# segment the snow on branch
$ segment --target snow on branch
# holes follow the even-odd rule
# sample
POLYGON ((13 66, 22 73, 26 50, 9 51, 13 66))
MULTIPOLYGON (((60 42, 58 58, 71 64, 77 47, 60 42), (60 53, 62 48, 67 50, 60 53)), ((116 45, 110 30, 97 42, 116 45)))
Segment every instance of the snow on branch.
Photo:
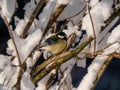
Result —
MULTIPOLYGON (((0 15, 1 15, 0 19, 4 21, 0 23, 0 24, 5 23, 7 30, 4 30, 5 28, 0 29, 0 32, 4 32, 8 30, 10 36, 10 39, 4 43, 5 42, 0 42, 0 52, 2 51, 1 48, 2 45, 7 44, 5 48, 6 55, 0 54, 0 90, 56 90, 68 89, 73 90, 93 90, 99 81, 102 75, 109 64, 113 57, 120 58, 120 23, 119 25, 120 17, 120 1, 118 0, 112 1, 114 0, 23 0, 23 2, 19 2, 19 0, 0 0, 0 15), (46 50, 37 49, 39 45, 43 42, 49 37, 56 34, 56 35, 60 32, 64 32, 67 37, 67 46, 62 53, 56 55, 52 55, 51 53, 46 50), (86 73, 82 80, 78 77, 77 83, 81 83, 77 86, 79 87, 74 87, 73 82, 73 77, 72 73, 74 73, 74 77, 81 73, 78 68, 77 74, 73 71, 76 67, 84 69, 86 68, 86 61, 88 57, 94 59, 88 68, 86 73), (16 15, 19 13, 23 14, 22 16, 16 15)), ((4 38, 0 39, 0 41, 4 41, 4 38)), ((6 38, 5 34, 2 35, 6 38)))
POLYGON ((60 65, 74 57, 88 45, 93 39, 92 37, 88 37, 83 43, 82 42, 80 46, 79 46, 74 50, 63 52, 61 55, 53 57, 54 58, 51 58, 36 68, 35 72, 33 72, 31 73, 36 76, 33 76, 36 78, 33 78, 33 83, 35 84, 40 80, 52 70, 57 66, 61 66, 60 65), (48 64, 53 63, 50 65, 48 64), (47 66, 48 65, 50 66, 47 66))

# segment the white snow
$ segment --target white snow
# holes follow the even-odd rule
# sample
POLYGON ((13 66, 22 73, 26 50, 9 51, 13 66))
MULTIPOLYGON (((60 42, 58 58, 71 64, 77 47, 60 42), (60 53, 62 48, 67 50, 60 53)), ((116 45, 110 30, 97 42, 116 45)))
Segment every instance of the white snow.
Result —
POLYGON ((32 67, 37 61, 37 59, 40 53, 40 51, 35 51, 32 58, 32 67))
POLYGON ((21 21, 20 19, 17 25, 15 30, 17 35, 21 36, 22 33, 25 27, 27 22, 25 20, 21 19, 21 21))
POLYGON ((99 0, 90 0, 90 6, 92 7, 96 6, 99 2, 99 0))
POLYGON ((115 51, 118 53, 120 53, 120 48, 115 51))
POLYGON ((118 4, 117 3, 116 8, 119 8, 120 6, 120 4, 118 4))
POLYGON ((70 3, 68 2, 72 0, 70 0, 57 0, 57 4, 61 5, 62 4, 67 4, 70 3))
MULTIPOLYGON (((46 50, 43 52, 43 55, 44 59, 48 59, 51 55, 51 53, 46 50)), ((43 50, 44 50, 44 49, 43 48, 43 50)))
POLYGON ((34 10, 36 6, 35 2, 36 1, 32 0, 28 3, 27 3, 23 9, 25 10, 25 16, 24 14, 25 17, 24 18, 26 21, 29 20, 30 17, 34 10))
POLYGON ((2 9, 2 15, 6 17, 8 21, 9 22, 15 10, 16 4, 16 0, 1 0, 0 2, 1 2, 0 6, 2 9))
MULTIPOLYGON (((98 39, 100 35, 99 35, 101 31, 101 27, 104 26, 105 26, 105 25, 104 21, 108 19, 113 12, 113 7, 112 9, 113 1, 114 0, 108 0, 110 1, 106 0, 103 0, 98 3, 92 8, 91 9, 90 11, 94 27, 95 31, 96 38, 96 42, 98 42, 98 39)), ((85 17, 83 18, 82 25, 82 30, 86 30, 88 36, 93 36, 94 38, 94 34, 92 25, 89 14, 87 13, 85 17)), ((90 52, 93 52, 94 48, 93 41, 91 44, 90 52)), ((96 43, 96 50, 98 50, 98 43, 96 43)))
POLYGON ((34 90, 46 90, 46 84, 49 78, 49 75, 46 76, 41 80, 38 82, 38 87, 34 90))
POLYGON ((78 36, 81 36, 81 31, 79 30, 78 32, 79 27, 77 25, 75 26, 70 26, 69 24, 68 29, 64 29, 63 32, 68 36, 69 36, 74 33, 78 36))
POLYGON ((5 66, 6 68, 8 64, 9 66, 11 63, 8 57, 3 55, 0 55, 0 73, 3 69, 4 71, 5 66))
POLYGON ((22 77, 21 82, 21 86, 20 84, 21 90, 34 90, 35 86, 34 85, 30 79, 30 76, 28 72, 25 72, 22 77))
POLYGON ((7 56, 0 55, 0 59, 1 63, 0 68, 1 69, 0 74, 0 84, 1 84, 8 87, 12 87, 16 84, 18 75, 19 75, 19 67, 15 67, 11 66, 15 64, 12 64, 12 61, 11 63, 7 56))
MULTIPOLYGON (((105 20, 109 18, 113 11, 112 7, 113 3, 113 0, 103 0, 100 2, 90 10, 90 11, 94 25, 96 35, 97 37, 101 29, 101 25, 102 26, 106 25, 104 23, 105 20)), ((90 19, 89 15, 87 14, 83 19, 82 25, 82 29, 85 30, 86 30, 88 36, 93 35, 93 31, 90 19)))
POLYGON ((77 65, 78 67, 82 67, 85 68, 86 66, 86 59, 82 59, 84 60, 77 60, 77 65))
POLYGON ((10 88, 6 86, 4 86, 0 84, 0 90, 17 90, 14 88, 10 88))
POLYGON ((101 54, 106 55, 108 55, 112 53, 113 53, 120 48, 120 44, 118 43, 114 43, 114 44, 105 49, 103 53, 101 54))
POLYGON ((100 55, 96 57, 92 63, 88 68, 88 72, 84 77, 80 83, 80 84, 77 89, 78 90, 90 90, 92 87, 93 86, 95 85, 93 83, 96 78, 97 74, 105 61, 108 57, 109 56, 102 56, 100 55))
POLYGON ((49 79, 51 74, 57 73, 56 72, 56 70, 54 68, 52 71, 43 78, 41 78, 43 79, 38 82, 38 87, 34 90, 46 90, 46 86, 47 82, 49 79))
POLYGON ((32 58, 28 57, 26 62, 27 66, 26 64, 28 70, 32 67, 33 63, 32 58))
MULTIPOLYGON (((26 25, 27 25, 28 20, 20 19, 19 21, 19 17, 18 19, 16 16, 15 21, 16 26, 15 31, 18 36, 21 36, 23 32, 23 30, 24 30, 26 25)), ((28 33, 32 33, 36 30, 35 27, 38 22, 36 19, 35 19, 30 27, 28 31, 28 33)))
MULTIPOLYGON (((38 45, 42 35, 41 29, 40 31, 39 29, 34 32, 35 33, 29 34, 29 35, 26 39, 22 39, 20 38, 14 33, 15 40, 19 53, 22 64, 26 58, 29 54, 36 46, 37 45, 38 45)), ((11 40, 9 41, 8 42, 8 46, 7 50, 8 54, 15 56, 16 56, 16 52, 15 52, 13 44, 11 40)))
MULTIPOLYGON (((56 86, 55 90, 59 90, 59 88, 60 86, 60 90, 65 90, 69 89, 65 87, 61 87, 60 85, 64 84, 64 83, 67 79, 68 77, 70 80, 70 73, 71 69, 67 70, 67 72, 65 71, 62 79, 61 80, 59 85, 56 85, 56 86)), ((69 88, 71 87, 69 84, 69 88)), ((54 89, 49 89, 52 90, 54 89)), ((67 84, 68 84, 68 83, 67 82, 67 84)))
POLYGON ((60 75, 60 72, 59 75, 60 76, 62 77, 59 82, 58 82, 55 84, 51 86, 49 90, 69 90, 67 89, 69 88, 64 86, 68 85, 70 89, 71 87, 72 89, 71 78, 71 74, 70 73, 74 65, 73 64, 75 64, 75 59, 73 63, 72 62, 72 60, 71 60, 67 62, 68 65, 65 64, 61 66, 61 71, 64 72, 62 75, 60 75), (66 81, 66 85, 65 83, 66 81), (64 66, 65 65, 67 66, 64 66), (63 70, 63 68, 64 68, 64 69, 63 70))
MULTIPOLYGON (((20 57, 22 64, 26 58, 28 58, 27 59, 26 63, 27 67, 26 71, 23 73, 22 78, 20 83, 21 90, 46 90, 46 84, 48 80, 51 73, 56 73, 55 69, 53 70, 41 80, 38 83, 38 87, 35 88, 35 87, 31 80, 29 72, 30 72, 30 68, 34 63, 36 59, 40 52, 38 52, 38 51, 34 53, 33 57, 28 57, 28 56, 33 49, 38 45, 40 40, 42 37, 43 30, 45 29, 47 25, 51 15, 52 15, 57 7, 63 4, 68 4, 68 5, 63 11, 60 15, 57 20, 62 20, 68 18, 77 14, 81 11, 86 4, 83 0, 47 0, 46 5, 43 10, 38 17, 39 19, 40 20, 35 19, 28 32, 28 36, 24 39, 23 39, 19 37, 22 33, 31 14, 34 10, 36 6, 36 1, 37 3, 41 0, 29 0, 31 1, 27 3, 24 8, 25 12, 24 18, 20 19, 15 16, 16 17, 12 17, 15 19, 15 24, 16 28, 13 32, 14 37, 20 57)), ((90 0, 91 12, 93 23, 94 23, 95 31, 97 38, 97 49, 104 49, 102 54, 97 56, 92 63, 88 68, 88 73, 85 75, 80 84, 76 89, 71 85, 71 78, 70 73, 76 62, 77 66, 84 67, 86 66, 86 59, 78 61, 74 58, 63 64, 60 66, 61 71, 64 71, 63 76, 64 77, 60 78, 62 75, 59 71, 58 74, 58 79, 60 79, 60 84, 58 85, 59 82, 56 82, 50 89, 50 90, 54 90, 58 88, 59 86, 61 84, 66 80, 67 85, 73 90, 89 90, 94 85, 93 83, 96 78, 97 74, 101 68, 103 64, 108 57, 107 55, 108 55, 114 52, 120 53, 120 25, 116 26, 110 33, 109 31, 116 23, 119 19, 119 17, 116 17, 112 22, 112 23, 105 28, 103 32, 100 27, 105 26, 105 21, 110 17, 113 12, 113 0, 90 0)), ((16 83, 18 78, 20 68, 16 65, 20 65, 19 64, 15 49, 11 39, 6 43, 8 44, 7 53, 8 55, 0 55, 0 90, 14 90, 16 89, 12 88, 16 83), (11 57, 14 57, 12 61, 11 62, 11 57)), ((77 25, 80 21, 81 19, 82 21, 82 26, 82 30, 86 30, 88 36, 93 35, 93 32, 91 22, 87 11, 86 13, 87 13, 83 19, 83 21, 82 18, 83 16, 85 11, 83 11, 82 14, 72 18, 71 20, 75 23, 75 25, 70 22, 67 25, 67 29, 62 30, 69 36, 73 33, 75 33, 77 37, 76 38, 74 43, 78 42, 80 38, 82 33, 78 26, 77 25)), ((15 10, 16 4, 16 0, 0 0, 0 8, 1 8, 0 12, 1 16, 5 16, 9 22, 15 10)), ((52 35, 50 30, 49 30, 44 39, 48 38, 52 35)), ((47 57, 46 52, 44 52, 44 57, 48 58, 47 57)), ((60 88, 64 90, 65 86, 60 88)), ((115 6, 119 8, 119 4, 115 6)), ((93 45, 91 43, 91 49, 93 45)), ((85 37, 83 36, 82 41, 85 37)), ((50 63, 49 65, 46 67, 49 67, 50 63)), ((81 56, 80 53, 79 56, 81 56)))
POLYGON ((46 6, 43 10, 43 12, 39 15, 39 19, 40 19, 37 25, 37 28, 41 28, 39 29, 44 30, 48 22, 51 15, 52 15, 56 5, 56 0, 49 0, 46 6))
POLYGON ((62 70, 60 71, 64 71, 67 67, 68 69, 67 68, 68 73, 70 69, 71 70, 76 62, 76 60, 74 58, 62 64, 60 68, 62 70))
POLYGON ((120 42, 120 25, 119 25, 115 28, 114 29, 108 38, 107 42, 108 44, 116 42, 120 42))
MULTIPOLYGON (((118 22, 120 18, 118 17, 116 17, 105 29, 101 32, 100 33, 99 38, 98 36, 98 41, 96 42, 101 43, 99 42, 103 43, 105 42, 101 42, 103 38, 105 38, 109 32, 110 35, 109 31, 115 24, 116 23, 118 22)), ((107 45, 107 41, 106 39, 106 43, 107 45)), ((107 36, 107 38, 108 38, 108 37, 107 36)))

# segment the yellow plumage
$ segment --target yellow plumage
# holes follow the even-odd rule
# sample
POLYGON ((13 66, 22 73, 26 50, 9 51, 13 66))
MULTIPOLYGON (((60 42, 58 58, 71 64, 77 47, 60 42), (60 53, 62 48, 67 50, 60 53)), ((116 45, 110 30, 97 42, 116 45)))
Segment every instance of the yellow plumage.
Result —
POLYGON ((42 49, 44 49, 48 51, 53 55, 60 53, 66 48, 67 44, 66 40, 62 39, 59 39, 58 42, 53 45, 46 46, 41 48, 42 49))

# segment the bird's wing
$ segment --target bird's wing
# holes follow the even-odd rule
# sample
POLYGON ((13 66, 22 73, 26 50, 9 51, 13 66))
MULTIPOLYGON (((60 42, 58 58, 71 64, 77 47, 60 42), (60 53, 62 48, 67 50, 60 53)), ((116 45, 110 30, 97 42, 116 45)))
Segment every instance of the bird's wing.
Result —
POLYGON ((51 37, 50 37, 47 39, 37 47, 39 49, 43 47, 57 43, 58 39, 55 35, 51 37))
POLYGON ((58 39, 59 38, 55 35, 45 40, 45 44, 46 42, 48 46, 49 45, 57 43, 58 39))

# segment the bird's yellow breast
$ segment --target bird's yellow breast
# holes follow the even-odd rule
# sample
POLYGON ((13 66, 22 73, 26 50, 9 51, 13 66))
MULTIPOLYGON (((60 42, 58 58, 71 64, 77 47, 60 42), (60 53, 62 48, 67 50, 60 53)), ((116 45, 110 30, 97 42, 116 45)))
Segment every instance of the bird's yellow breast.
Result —
POLYGON ((68 43, 64 40, 59 40, 56 44, 44 47, 44 49, 45 49, 50 52, 50 53, 54 55, 60 53, 66 48, 67 44, 68 43))

